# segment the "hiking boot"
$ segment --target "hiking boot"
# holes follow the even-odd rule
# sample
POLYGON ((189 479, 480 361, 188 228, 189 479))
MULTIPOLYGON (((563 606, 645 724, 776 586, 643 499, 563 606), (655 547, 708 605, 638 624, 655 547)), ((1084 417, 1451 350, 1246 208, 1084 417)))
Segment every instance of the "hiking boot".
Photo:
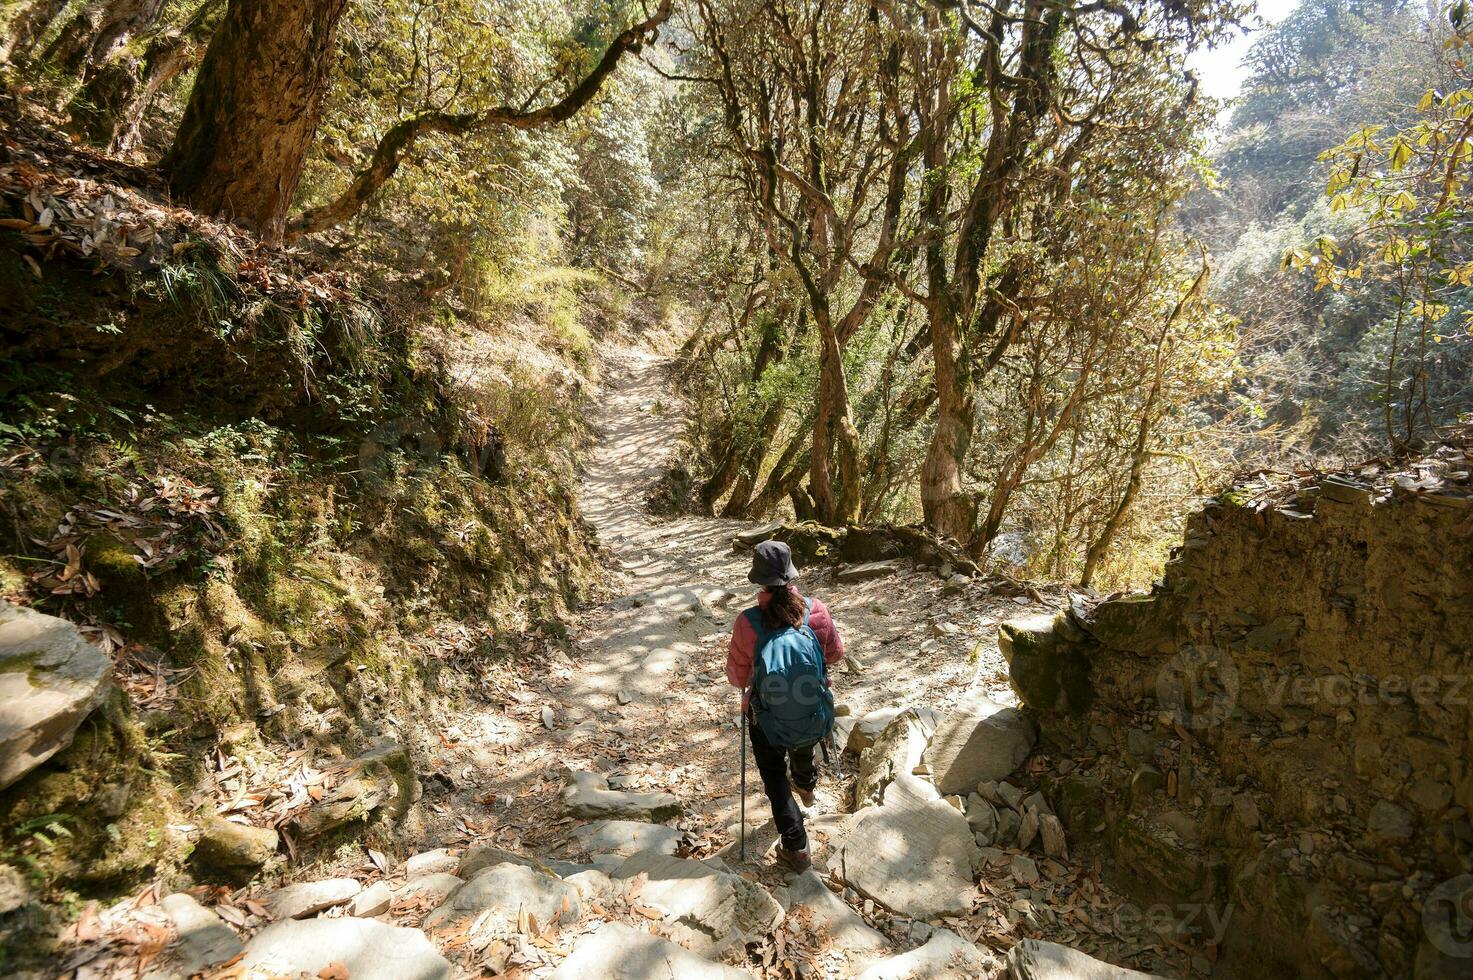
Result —
POLYGON ((813 789, 805 789, 794 785, 793 790, 799 801, 805 807, 812 808, 816 803, 816 797, 813 789))
POLYGON ((811 868, 811 860, 809 850, 805 849, 795 851, 791 851, 779 844, 776 853, 778 862, 793 871, 801 873, 811 868))

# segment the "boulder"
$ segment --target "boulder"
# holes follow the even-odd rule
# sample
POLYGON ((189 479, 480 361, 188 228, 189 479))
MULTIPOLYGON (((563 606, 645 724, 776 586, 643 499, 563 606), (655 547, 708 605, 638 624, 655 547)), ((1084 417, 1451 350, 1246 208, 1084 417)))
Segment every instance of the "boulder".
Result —
POLYGON ((267 900, 267 904, 276 919, 304 918, 350 900, 362 890, 361 884, 353 878, 337 878, 311 882, 298 883, 281 888, 272 893, 267 900))
POLYGON ((844 881, 869 898, 894 911, 918 918, 964 913, 970 908, 974 890, 973 875, 980 854, 965 816, 937 797, 934 789, 910 774, 901 774, 886 788, 883 806, 865 811, 841 846, 829 860, 829 868, 838 872, 844 881))
POLYGON ((505 863, 486 869, 454 891, 446 901, 425 918, 423 926, 428 932, 474 921, 477 939, 506 936, 516 932, 519 914, 523 912, 536 919, 539 929, 554 923, 568 923, 576 920, 581 914, 581 903, 577 888, 554 877, 518 864, 505 863))
POLYGON ((174 940, 154 972, 157 977, 190 977, 214 965, 231 959, 242 951, 243 945, 236 933, 216 914, 200 905, 191 895, 177 893, 161 898, 159 905, 170 921, 174 932, 174 940))
POLYGON ((855 808, 859 809, 878 804, 891 781, 899 775, 909 775, 921 763, 927 744, 919 717, 910 709, 904 709, 888 724, 875 741, 861 756, 855 788, 855 808))
POLYGON ((661 913, 666 932, 676 943, 704 956, 722 959, 726 953, 743 954, 746 944, 764 938, 782 918, 782 907, 759 885, 729 871, 720 862, 685 860, 647 851, 631 856, 612 873, 614 879, 629 879, 641 874, 647 877, 636 901, 661 913))
POLYGON ((683 835, 679 830, 659 824, 622 820, 605 820, 582 825, 573 831, 573 837, 583 851, 590 855, 616 855, 626 857, 644 850, 669 855, 674 854, 683 835))
POLYGON ((381 808, 394 817, 402 815, 423 793, 406 749, 397 743, 387 742, 337 769, 338 779, 322 799, 293 819, 293 825, 303 837, 314 837, 356 820, 365 819, 381 808))
POLYGON ((869 926, 859 914, 824 885, 816 872, 809 870, 794 877, 776 897, 780 904, 786 905, 789 916, 802 909, 799 921, 815 933, 816 945, 827 953, 837 952, 844 958, 844 975, 857 973, 884 956, 890 946, 885 936, 869 926))
POLYGON ((1009 977, 1013 980, 1164 980, 1157 976, 1112 965, 1072 948, 1055 943, 1033 939, 1024 939, 1015 945, 1006 958, 1009 977))
POLYGON ((874 964, 859 975, 859 980, 931 980, 935 978, 971 978, 992 976, 994 964, 992 958, 948 929, 936 929, 923 946, 874 964))
POLYGON ((6 788, 70 744, 79 725, 101 702, 110 686, 112 665, 108 657, 84 639, 73 623, 0 600, 0 789, 6 788))
POLYGON ((560 795, 571 816, 585 819, 623 819, 659 822, 677 816, 682 808, 679 800, 671 794, 662 792, 624 792, 609 789, 607 778, 600 774, 591 772, 568 771, 567 782, 560 795))
POLYGON ((201 834, 193 849, 192 858, 197 867, 210 876, 233 882, 246 881, 271 858, 278 846, 279 836, 275 829, 241 825, 210 814, 200 822, 201 834))
POLYGON ((925 760, 935 777, 937 787, 944 794, 967 794, 984 781, 1002 780, 1018 768, 1027 757, 1037 739, 1037 729, 1032 719, 1018 709, 1003 706, 979 693, 961 702, 940 724, 926 752, 925 760))
POLYGON ((395 927, 373 919, 344 917, 278 921, 261 931, 246 945, 243 957, 233 967, 240 976, 318 976, 331 965, 338 963, 352 980, 451 980, 451 964, 439 954, 420 930, 395 927))
POLYGON ((1035 614, 1005 621, 999 628, 998 643, 999 651, 1008 664, 1011 683, 1023 703, 1036 711, 1079 714, 1087 710, 1093 698, 1087 643, 1069 619, 1067 611, 1054 614, 1035 614))
POLYGON ((618 922, 606 922, 597 931, 579 937, 572 952, 551 975, 551 980, 583 980, 596 977, 602 980, 656 980, 660 978, 680 978, 684 980, 737 980, 750 974, 706 959, 666 940, 618 922))

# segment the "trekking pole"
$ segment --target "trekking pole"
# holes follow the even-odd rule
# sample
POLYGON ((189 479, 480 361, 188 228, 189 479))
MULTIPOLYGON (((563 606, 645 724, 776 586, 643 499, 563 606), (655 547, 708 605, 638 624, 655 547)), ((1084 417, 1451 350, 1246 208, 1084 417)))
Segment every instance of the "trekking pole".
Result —
POLYGON ((746 860, 745 814, 746 788, 746 771, 747 739, 746 735, 747 717, 745 710, 741 711, 740 739, 741 745, 740 751, 741 759, 740 792, 740 859, 744 864, 746 860))

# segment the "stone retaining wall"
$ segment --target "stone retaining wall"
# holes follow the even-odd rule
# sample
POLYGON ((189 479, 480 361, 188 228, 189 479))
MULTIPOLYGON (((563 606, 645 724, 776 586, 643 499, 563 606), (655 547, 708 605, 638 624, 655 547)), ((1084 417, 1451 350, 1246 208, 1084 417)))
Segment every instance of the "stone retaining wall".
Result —
POLYGON ((1466 451, 1449 448, 1396 474, 1366 469, 1351 477, 1254 477, 1196 512, 1155 590, 1005 623, 1000 642, 1021 699, 1037 713, 1047 747, 1065 760, 1047 786, 1074 846, 1086 842, 1104 856, 1107 875, 1138 899, 1179 910, 1174 923, 1186 943, 1212 932, 1192 925, 1228 916, 1217 971, 1233 976, 1473 977, 1473 771, 1469 756, 1473 669, 1473 508, 1466 451))

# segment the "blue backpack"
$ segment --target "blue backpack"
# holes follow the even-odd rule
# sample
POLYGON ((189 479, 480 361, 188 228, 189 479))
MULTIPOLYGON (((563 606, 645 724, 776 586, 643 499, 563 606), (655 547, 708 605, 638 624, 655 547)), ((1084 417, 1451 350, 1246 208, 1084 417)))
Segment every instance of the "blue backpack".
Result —
POLYGON ((812 603, 806 599, 802 626, 770 630, 765 626, 760 606, 744 612, 756 634, 752 681, 753 717, 770 745, 785 748, 805 748, 820 742, 830 734, 836 720, 832 693, 826 681, 826 666, 821 646, 809 623, 812 603))

